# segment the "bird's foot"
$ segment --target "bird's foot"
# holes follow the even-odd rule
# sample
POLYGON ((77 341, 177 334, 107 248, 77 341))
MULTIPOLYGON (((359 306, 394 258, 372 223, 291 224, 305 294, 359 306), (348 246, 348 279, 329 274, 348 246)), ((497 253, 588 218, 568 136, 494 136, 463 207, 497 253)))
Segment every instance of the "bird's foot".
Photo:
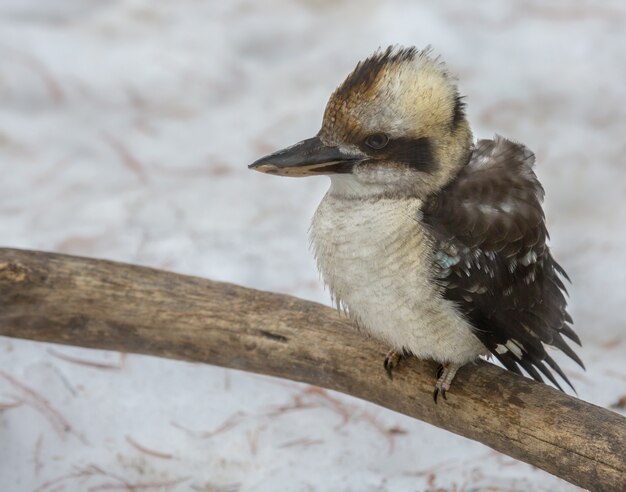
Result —
POLYGON ((446 394, 450 387, 451 383, 455 376, 457 371, 461 366, 460 364, 447 363, 440 366, 437 373, 438 380, 437 380, 433 394, 433 398, 435 403, 437 403, 437 399, 439 394, 441 394, 443 398, 447 400, 446 394))
POLYGON ((384 367, 390 380, 394 379, 393 378, 393 370, 398 366, 400 362, 405 356, 402 352, 399 352, 395 350, 390 350, 386 356, 384 360, 384 367))

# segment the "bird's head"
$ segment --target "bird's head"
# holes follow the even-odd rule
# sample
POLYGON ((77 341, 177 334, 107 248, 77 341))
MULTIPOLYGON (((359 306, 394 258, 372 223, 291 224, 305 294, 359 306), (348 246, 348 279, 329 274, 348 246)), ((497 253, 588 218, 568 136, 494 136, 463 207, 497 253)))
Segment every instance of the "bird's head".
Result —
POLYGON ((316 136, 259 159, 249 167, 261 172, 284 176, 297 176, 330 175, 332 182, 331 193, 367 197, 394 196, 414 196, 422 198, 446 185, 467 161, 471 152, 472 135, 464 113, 464 107, 454 82, 441 62, 430 57, 428 51, 419 51, 414 48, 389 47, 384 51, 378 51, 360 63, 331 96, 326 108, 321 129, 316 136))

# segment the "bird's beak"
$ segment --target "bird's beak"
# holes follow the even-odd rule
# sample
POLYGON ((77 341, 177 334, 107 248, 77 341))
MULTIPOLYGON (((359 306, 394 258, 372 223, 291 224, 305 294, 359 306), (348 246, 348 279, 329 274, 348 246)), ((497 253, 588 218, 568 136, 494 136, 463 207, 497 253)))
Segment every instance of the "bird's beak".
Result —
POLYGON ((259 159, 248 167, 260 172, 274 175, 299 177, 326 174, 351 173, 353 165, 362 159, 357 156, 344 153, 337 147, 325 146, 319 137, 313 137, 259 159))

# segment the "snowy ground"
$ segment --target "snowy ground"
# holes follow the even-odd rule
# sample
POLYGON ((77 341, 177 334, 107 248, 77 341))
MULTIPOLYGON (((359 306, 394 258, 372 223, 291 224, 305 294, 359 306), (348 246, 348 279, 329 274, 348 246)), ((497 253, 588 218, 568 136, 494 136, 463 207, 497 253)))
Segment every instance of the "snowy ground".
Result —
MULTIPOLYGON (((622 1, 543 2, 393 2, 309 0, 233 1, 79 0, 1 0, 0 19, 0 244, 6 246, 47 250, 138 263, 328 302, 307 249, 308 221, 327 185, 326 179, 284 180, 249 172, 245 166, 260 155, 316 133, 327 96, 360 58, 388 43, 432 45, 459 76, 476 136, 488 137, 497 132, 524 142, 538 153, 538 174, 547 188, 547 210, 555 254, 572 276, 571 310, 585 347, 579 351, 589 370, 584 373, 558 355, 583 399, 608 408, 626 394, 626 336, 622 312, 626 281, 626 113, 626 8, 622 1)), ((2 491, 162 490, 271 491, 576 490, 571 485, 465 439, 361 401, 298 384, 201 365, 41 344, 0 338, 0 478, 2 491)))

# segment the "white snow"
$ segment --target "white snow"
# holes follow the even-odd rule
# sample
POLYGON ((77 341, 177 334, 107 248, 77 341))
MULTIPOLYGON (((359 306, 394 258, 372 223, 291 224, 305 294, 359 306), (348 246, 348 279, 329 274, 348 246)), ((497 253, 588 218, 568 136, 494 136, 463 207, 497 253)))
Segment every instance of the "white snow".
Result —
MULTIPOLYGON (((608 408, 626 393, 626 337, 622 310, 626 300, 626 145, 626 70, 625 3, 618 1, 398 2, 299 0, 238 1, 74 0, 2 0, 0 8, 0 245, 120 260, 228 281, 329 303, 306 245, 309 220, 328 183, 326 178, 284 179, 249 172, 245 166, 263 154, 310 136, 318 130, 326 98, 358 60, 378 47, 394 43, 433 47, 459 77, 476 137, 490 138, 496 132, 523 142, 537 153, 537 171, 546 189, 546 205, 554 253, 572 277, 571 311, 584 346, 578 351, 588 368, 586 373, 556 354, 583 399, 608 408)), ((0 339, 0 479, 2 491, 146 490, 265 491, 577 490, 572 485, 468 440, 347 396, 275 379, 194 364, 5 339, 0 339), (101 363, 92 368, 74 359, 101 363)))

